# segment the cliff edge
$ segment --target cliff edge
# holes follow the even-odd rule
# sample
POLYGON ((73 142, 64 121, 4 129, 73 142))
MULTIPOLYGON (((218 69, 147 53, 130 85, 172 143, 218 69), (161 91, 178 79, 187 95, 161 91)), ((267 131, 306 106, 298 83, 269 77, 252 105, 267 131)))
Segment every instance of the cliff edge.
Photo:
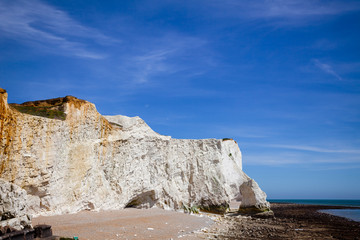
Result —
POLYGON ((214 211, 224 211, 229 205, 230 200, 243 197, 244 207, 268 207, 265 194, 256 184, 256 188, 240 187, 251 180, 242 170, 242 161, 240 149, 235 141, 230 139, 221 140, 217 139, 191 140, 175 139, 155 133, 140 117, 112 116, 103 116, 98 113, 94 104, 69 96, 68 97, 9 105, 7 101, 7 92, 0 88, 0 177, 2 181, 18 186, 26 192, 26 204, 28 212, 36 215, 72 213, 83 210, 104 209, 119 209, 127 207, 151 207, 156 206, 167 209, 179 209, 185 206, 199 206, 205 210, 214 211), (247 189, 241 193, 240 189, 247 189))

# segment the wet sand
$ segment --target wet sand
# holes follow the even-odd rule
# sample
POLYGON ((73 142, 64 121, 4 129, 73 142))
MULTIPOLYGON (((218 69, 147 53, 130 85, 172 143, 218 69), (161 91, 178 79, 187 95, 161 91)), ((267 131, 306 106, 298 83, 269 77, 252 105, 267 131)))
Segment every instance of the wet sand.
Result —
POLYGON ((272 203, 271 208, 274 212, 275 218, 264 219, 248 216, 239 215, 234 213, 223 216, 221 221, 214 225, 223 226, 223 229, 215 229, 213 226, 208 233, 202 233, 207 239, 313 239, 317 240, 330 239, 347 239, 352 240, 360 239, 360 223, 340 217, 318 212, 318 210, 325 209, 347 209, 350 207, 328 206, 289 204, 272 203))
POLYGON ((272 203, 271 206, 276 218, 262 218, 240 215, 234 212, 223 215, 201 213, 201 217, 172 211, 167 211, 160 209, 127 209, 115 211, 91 212, 81 212, 76 214, 46 217, 38 217, 33 220, 33 225, 45 223, 52 225, 54 235, 71 237, 78 236, 80 240, 89 239, 182 239, 190 240, 195 239, 316 239, 360 239, 360 223, 317 211, 323 209, 344 209, 348 207, 272 203))

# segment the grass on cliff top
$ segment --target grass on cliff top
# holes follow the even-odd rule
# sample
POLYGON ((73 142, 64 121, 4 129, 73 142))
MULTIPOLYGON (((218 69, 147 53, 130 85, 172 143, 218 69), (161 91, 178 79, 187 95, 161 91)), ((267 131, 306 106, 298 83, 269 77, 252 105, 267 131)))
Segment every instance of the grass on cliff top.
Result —
POLYGON ((48 106, 35 107, 37 106, 28 106, 16 105, 12 105, 10 106, 22 113, 24 113, 36 116, 44 117, 52 119, 65 120, 66 116, 66 115, 63 111, 55 110, 51 109, 51 106, 47 107, 48 106))

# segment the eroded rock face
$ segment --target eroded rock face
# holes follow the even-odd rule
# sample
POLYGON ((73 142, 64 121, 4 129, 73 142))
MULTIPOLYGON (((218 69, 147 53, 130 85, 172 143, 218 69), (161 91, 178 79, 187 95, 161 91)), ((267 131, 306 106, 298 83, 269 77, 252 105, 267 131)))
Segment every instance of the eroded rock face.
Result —
POLYGON ((98 113, 93 103, 70 97, 27 103, 33 113, 40 106, 52 109, 51 104, 56 104, 56 111, 63 110, 65 119, 51 119, 51 112, 44 117, 21 113, 7 104, 6 93, 0 91, 1 128, 0 145, 0 177, 19 186, 27 192, 30 212, 37 214, 58 214, 76 212, 81 210, 104 209, 120 209, 126 207, 149 207, 156 206, 164 208, 179 209, 185 204, 189 206, 203 204, 209 207, 224 206, 239 194, 241 185, 251 179, 242 170, 241 153, 237 143, 230 139, 221 140, 215 139, 193 140, 176 139, 156 133, 139 117, 130 118, 123 116, 103 116, 98 113))
POLYGON ((21 230, 25 228, 31 228, 31 216, 27 214, 29 210, 28 207, 28 202, 27 195, 26 191, 17 186, 6 181, 0 178, 0 230, 3 234, 7 232, 17 230, 21 230))
POLYGON ((240 187, 240 192, 242 196, 242 200, 240 206, 240 211, 261 211, 259 212, 267 211, 270 209, 270 205, 266 200, 266 193, 262 191, 258 185, 253 179, 249 179, 249 180, 243 183, 240 187))

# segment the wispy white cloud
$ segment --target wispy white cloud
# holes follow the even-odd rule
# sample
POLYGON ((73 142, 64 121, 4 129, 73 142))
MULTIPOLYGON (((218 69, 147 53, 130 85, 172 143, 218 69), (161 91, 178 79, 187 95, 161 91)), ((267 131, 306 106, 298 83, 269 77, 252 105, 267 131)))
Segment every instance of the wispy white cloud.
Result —
POLYGON ((326 164, 346 164, 344 165, 353 164, 360 164, 360 158, 357 154, 353 154, 351 155, 347 155, 346 157, 343 155, 337 155, 336 157, 334 156, 331 158, 320 158, 312 159, 311 163, 312 162, 316 164, 321 164, 325 163, 326 164))
POLYGON ((260 145, 264 147, 275 148, 287 149, 305 151, 323 153, 335 153, 354 154, 360 154, 360 150, 358 149, 332 149, 317 147, 311 146, 297 145, 293 145, 275 144, 268 144, 264 145, 260 145))
POLYGON ((345 12, 353 11, 360 8, 360 5, 357 3, 346 2, 340 1, 330 1, 298 0, 276 0, 270 1, 264 0, 266 1, 257 1, 252 7, 254 10, 252 16, 257 18, 262 17, 276 17, 293 18, 315 16, 319 16, 334 15, 341 14, 345 12))
POLYGON ((324 72, 331 75, 335 77, 339 80, 342 80, 341 76, 336 72, 334 71, 333 67, 332 67, 328 64, 324 63, 317 59, 313 59, 313 62, 315 66, 324 72))
POLYGON ((237 126, 220 126, 216 125, 218 126, 213 126, 213 129, 215 129, 215 133, 219 135, 220 134, 224 136, 225 137, 229 137, 242 139, 247 138, 253 138, 255 139, 266 138, 273 135, 273 133, 268 129, 264 127, 244 126, 241 127, 237 126))
POLYGON ((203 52, 206 42, 202 39, 176 35, 176 36, 170 34, 160 38, 148 40, 150 41, 144 44, 136 53, 132 52, 130 56, 126 58, 126 63, 120 66, 125 75, 129 76, 132 80, 132 83, 139 84, 149 83, 149 80, 153 77, 162 74, 169 75, 183 71, 187 71, 190 69, 194 69, 190 73, 194 71, 198 73, 204 69, 196 67, 207 65, 199 52, 203 52), (198 62, 194 63, 197 59, 198 62))
POLYGON ((218 9, 224 10, 216 12, 224 17, 234 17, 252 19, 262 19, 269 20, 278 25, 300 25, 313 22, 314 19, 318 19, 324 17, 338 15, 353 11, 357 11, 360 10, 360 5, 359 1, 343 1, 337 0, 333 1, 313 0, 269 0, 247 1, 227 0, 223 1, 213 0, 209 2, 218 9))
POLYGON ((47 4, 37 0, 2 0, 0 3, 0 30, 2 37, 6 37, 26 44, 44 51, 56 54, 74 56, 83 58, 98 59, 105 58, 104 54, 90 50, 86 41, 94 41, 100 44, 115 42, 114 40, 104 35, 97 30, 85 26, 70 17, 67 13, 47 4))
POLYGON ((310 48, 315 49, 321 50, 325 51, 334 49, 338 47, 339 45, 339 43, 332 41, 328 39, 318 39, 318 40, 314 42, 310 48))
POLYGON ((289 165, 302 164, 304 163, 303 159, 299 159, 298 157, 292 156, 288 156, 280 155, 282 156, 276 155, 268 155, 262 154, 264 155, 243 155, 243 164, 248 165, 257 165, 274 166, 289 165))
POLYGON ((360 71, 360 62, 345 62, 347 63, 342 63, 338 65, 337 64, 337 68, 341 71, 341 73, 345 74, 348 73, 359 73, 360 71))
POLYGON ((261 154, 251 153, 247 154, 243 152, 243 163, 246 165, 266 165, 270 166, 293 165, 301 165, 315 169, 321 169, 330 167, 334 168, 340 168, 345 167, 351 165, 360 165, 360 159, 357 155, 358 153, 351 155, 344 156, 342 153, 342 155, 322 156, 323 157, 316 156, 315 157, 313 153, 309 154, 305 154, 297 153, 286 151, 275 151, 268 152, 265 150, 257 150, 262 152, 261 154))
POLYGON ((169 73, 175 71, 167 62, 167 61, 172 55, 176 54, 176 49, 169 49, 163 48, 165 49, 160 49, 149 52, 139 56, 134 57, 132 62, 137 69, 135 80, 136 83, 143 83, 147 82, 150 76, 158 73, 165 72, 169 73))
POLYGON ((260 165, 275 166, 298 165, 308 168, 312 168, 321 170, 330 167, 335 168, 333 169, 344 167, 351 165, 360 165, 360 157, 359 159, 360 150, 356 148, 329 148, 307 145, 274 144, 266 143, 247 142, 242 144, 246 146, 247 151, 243 152, 243 161, 245 165, 260 165))
POLYGON ((342 165, 328 166, 316 167, 310 168, 310 170, 315 171, 336 171, 341 170, 356 169, 360 169, 360 165, 358 164, 348 164, 346 165, 342 165))

